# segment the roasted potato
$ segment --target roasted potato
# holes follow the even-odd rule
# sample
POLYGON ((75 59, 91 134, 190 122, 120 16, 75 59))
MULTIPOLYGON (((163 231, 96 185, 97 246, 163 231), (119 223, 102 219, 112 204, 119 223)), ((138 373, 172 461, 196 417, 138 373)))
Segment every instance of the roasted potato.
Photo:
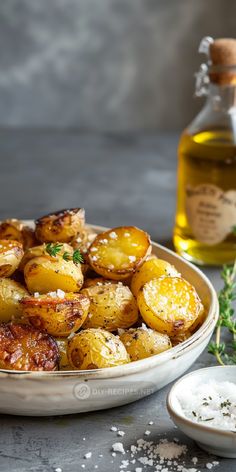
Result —
MULTIPOLYGON (((27 262, 35 257, 44 256, 48 256, 49 254, 47 250, 47 243, 46 245, 45 243, 40 245, 32 247, 25 251, 25 252, 19 266, 19 270, 23 271, 25 266, 27 262)), ((66 243, 60 243, 60 248, 57 254, 58 256, 62 256, 65 252, 70 254, 72 255, 74 251, 71 245, 70 245, 66 243)))
POLYGON ((34 230, 26 225, 22 221, 15 219, 8 219, 0 223, 0 239, 10 240, 14 240, 20 242, 25 250, 37 244, 37 240, 36 239, 34 230))
POLYGON ((22 258, 23 254, 23 249, 22 244, 17 241, 9 240, 0 240, 0 277, 10 277, 15 271, 18 267, 22 258))
POLYGON ((134 361, 146 358, 165 351, 172 347, 170 339, 168 335, 161 333, 146 327, 144 324, 142 327, 136 328, 130 328, 129 330, 125 330, 121 333, 119 333, 119 337, 125 346, 128 353, 130 357, 131 361, 134 361))
POLYGON ((180 277, 163 277, 154 279, 145 284, 138 293, 137 301, 142 317, 147 325, 153 329, 173 337, 181 333, 188 331, 191 326, 203 311, 203 306, 195 289, 189 282, 180 277))
POLYGON ((165 260, 159 259, 153 256, 149 256, 144 262, 137 270, 133 276, 131 282, 131 290, 135 297, 137 297, 139 291, 142 286, 154 278, 157 278, 163 276, 180 276, 176 268, 165 260))
POLYGON ((13 323, 2 323, 0 326, 0 369, 32 371, 47 371, 56 370, 58 366, 59 356, 59 350, 56 342, 49 334, 40 331, 32 326, 13 323))
POLYGON ((73 208, 59 211, 55 213, 44 216, 36 220, 36 229, 35 231, 37 239, 42 242, 69 242, 76 238, 79 233, 83 231, 85 222, 85 213, 84 209, 78 208, 73 208))
POLYGON ((112 283, 108 281, 97 284, 81 290, 81 292, 90 299, 90 304, 89 313, 83 327, 85 328, 103 328, 109 331, 115 331, 119 328, 127 328, 133 325, 138 320, 138 309, 136 301, 129 288, 120 282, 114 282, 112 283))
POLYGON ((30 296, 22 298, 20 302, 24 319, 37 328, 45 330, 50 334, 59 337, 69 336, 67 335, 78 330, 86 319, 88 312, 90 303, 88 297, 80 293, 66 293, 59 289, 57 292, 51 292, 45 295, 30 296))
POLYGON ((86 254, 90 246, 96 237, 97 235, 91 227, 86 226, 80 233, 78 237, 71 241, 71 245, 72 245, 74 249, 78 249, 80 250, 82 254, 86 254))
POLYGON ((19 302, 22 298, 28 295, 27 290, 20 284, 15 281, 8 278, 0 278, 0 322, 6 322, 16 320, 21 317, 21 310, 19 302))
POLYGON ((40 257, 35 257, 27 262, 24 268, 24 274, 26 285, 30 293, 38 292, 43 294, 60 289, 66 292, 78 292, 83 284, 83 276, 80 264, 74 264, 72 260, 66 261, 60 256, 55 257, 47 256, 38 256, 40 257))
POLYGON ((91 267, 99 274, 108 279, 121 280, 126 279, 132 275, 143 262, 151 250, 150 240, 148 234, 138 228, 130 226, 118 227, 102 233, 97 236, 89 249, 87 259, 91 267))
POLYGON ((101 368, 112 367, 128 363, 130 359, 124 345, 118 337, 109 332, 102 329, 95 329, 91 328, 91 329, 82 330, 71 338, 68 343, 68 358, 71 365, 75 368, 79 370, 96 369, 101 368))
POLYGON ((68 343, 68 338, 56 338, 56 340, 59 350, 59 370, 64 370, 62 371, 69 370, 73 370, 73 367, 70 365, 69 360, 67 355, 68 343))
POLYGON ((180 333, 173 337, 171 337, 171 342, 173 347, 183 342, 188 339, 191 335, 191 334, 190 330, 187 331, 183 333, 180 333))

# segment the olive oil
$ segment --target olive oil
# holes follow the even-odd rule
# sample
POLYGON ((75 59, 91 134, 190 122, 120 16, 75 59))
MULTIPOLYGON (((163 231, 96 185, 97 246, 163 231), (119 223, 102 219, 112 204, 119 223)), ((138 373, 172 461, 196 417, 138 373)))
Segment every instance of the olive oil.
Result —
POLYGON ((181 135, 178 152, 178 174, 177 197, 176 220, 173 239, 177 252, 187 259, 199 264, 216 265, 233 262, 236 257, 236 39, 221 39, 217 40, 207 37, 201 42, 199 51, 207 54, 208 58, 207 64, 202 64, 196 80, 196 94, 207 96, 205 105, 197 116, 181 135))
MULTIPOLYGON (((193 234, 193 230, 190 226, 187 209, 188 189, 195 189, 204 186, 210 190, 212 188, 220 189, 227 197, 227 192, 236 189, 236 138, 231 132, 221 129, 207 130, 191 135, 185 131, 180 139, 179 148, 178 190, 177 201, 176 224, 174 232, 174 243, 177 250, 181 255, 194 262, 209 264, 219 264, 231 262, 236 258, 236 237, 229 228, 229 232, 223 240, 215 244, 216 232, 220 232, 219 239, 221 239, 222 210, 221 206, 222 198, 212 206, 211 201, 211 194, 208 202, 206 192, 202 191, 206 202, 202 209, 202 214, 200 217, 200 228, 196 228, 198 238, 193 234)), ((228 223, 233 226, 236 222, 230 220, 228 223)), ((227 204, 222 207, 227 211, 227 204)), ((231 206, 229 202, 229 215, 231 206)))

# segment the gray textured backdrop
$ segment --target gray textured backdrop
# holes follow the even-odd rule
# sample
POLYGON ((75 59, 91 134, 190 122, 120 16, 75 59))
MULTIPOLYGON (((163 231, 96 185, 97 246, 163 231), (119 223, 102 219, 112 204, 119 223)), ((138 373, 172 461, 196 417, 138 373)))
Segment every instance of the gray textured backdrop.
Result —
POLYGON ((0 0, 0 126, 30 126, 77 127, 82 130, 115 131, 182 128, 192 117, 201 104, 193 100, 194 74, 200 62, 197 52, 199 41, 204 35, 221 36, 234 36, 235 30, 236 0, 47 0, 0 0))

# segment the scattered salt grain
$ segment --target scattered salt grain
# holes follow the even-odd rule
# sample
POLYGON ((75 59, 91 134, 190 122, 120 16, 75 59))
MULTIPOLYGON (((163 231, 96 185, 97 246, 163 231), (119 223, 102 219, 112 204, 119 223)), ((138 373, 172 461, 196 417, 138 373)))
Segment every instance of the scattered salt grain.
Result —
POLYGON ((125 432, 123 431, 119 431, 118 430, 117 435, 123 437, 125 434, 125 432))
POLYGON ((109 429, 114 432, 118 431, 118 428, 114 426, 113 426, 109 429))
POLYGON ((115 457, 116 457, 116 452, 112 452, 112 456, 115 457))
POLYGON ((92 452, 89 452, 85 454, 84 457, 86 459, 90 459, 92 455, 92 452))
POLYGON ((143 468, 142 470, 142 467, 137 467, 136 469, 135 467, 135 472, 142 472, 143 468))
POLYGON ((135 262, 136 260, 136 256, 131 256, 133 255, 129 256, 128 257, 130 262, 135 262))
POLYGON ((198 461, 198 458, 194 456, 192 459, 193 464, 196 465, 198 461))
POLYGON ((113 230, 110 234, 110 238, 113 239, 117 239, 118 236, 117 235, 113 230))
POLYGON ((34 294, 34 298, 38 298, 40 296, 39 292, 35 292, 34 294))
POLYGON ((213 464, 211 463, 207 463, 206 466, 207 469, 211 470, 213 468, 213 464))
POLYGON ((150 422, 147 424, 152 425, 155 423, 153 421, 148 421, 150 422))
POLYGON ((118 452, 124 454, 125 454, 125 451, 122 443, 120 442, 116 442, 118 443, 115 443, 112 445, 112 449, 114 452, 118 452))
POLYGON ((146 430, 144 434, 147 436, 148 436, 152 433, 148 430, 146 430))
POLYGON ((55 472, 62 472, 62 468, 59 467, 55 469, 55 472))

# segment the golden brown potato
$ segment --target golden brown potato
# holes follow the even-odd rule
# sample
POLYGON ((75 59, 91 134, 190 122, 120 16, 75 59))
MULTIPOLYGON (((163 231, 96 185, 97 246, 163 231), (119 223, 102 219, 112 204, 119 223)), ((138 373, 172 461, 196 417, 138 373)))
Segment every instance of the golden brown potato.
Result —
POLYGON ((148 282, 154 278, 158 278, 162 276, 179 276, 177 269, 172 265, 166 261, 152 256, 149 256, 144 262, 137 270, 133 276, 131 282, 131 290, 135 297, 137 297, 139 291, 144 284, 148 282))
POLYGON ((100 285, 113 284, 117 284, 117 281, 113 280, 106 279, 102 277, 97 277, 93 278, 87 278, 84 282, 83 289, 86 288, 88 288, 96 285, 100 285))
POLYGON ((146 327, 144 324, 142 327, 136 328, 131 328, 118 334, 121 340, 125 346, 127 351, 130 356, 131 361, 134 361, 146 358, 165 351, 172 347, 170 339, 168 335, 161 333, 146 327))
POLYGON ((59 211, 55 213, 44 216, 36 220, 36 236, 40 242, 69 242, 76 238, 81 231, 83 231, 85 222, 85 214, 84 209, 78 208, 73 208, 59 211))
POLYGON ((17 241, 21 243, 24 249, 28 249, 30 247, 34 246, 37 242, 34 230, 26 225, 22 221, 15 219, 8 219, 0 223, 0 239, 13 240, 17 241))
POLYGON ((22 309, 23 317, 34 326, 40 329, 46 330, 50 334, 59 337, 69 336, 67 335, 78 330, 86 319, 88 312, 90 303, 88 298, 80 293, 66 293, 61 290, 57 290, 56 292, 51 292, 45 295, 29 296, 20 300, 20 304, 22 309))
POLYGON ((68 358, 71 365, 75 368, 79 370, 95 369, 118 366, 130 362, 130 359, 125 347, 119 338, 111 333, 102 329, 92 329, 83 330, 73 336, 68 343, 68 358))
POLYGON ((94 271, 106 278, 110 279, 119 280, 127 279, 131 275, 132 275, 143 262, 151 250, 150 238, 147 233, 133 226, 122 227, 114 228, 98 235, 88 250, 88 255, 87 259, 94 271))
POLYGON ((129 288, 120 282, 116 283, 106 282, 102 282, 84 289, 81 292, 90 299, 90 304, 89 313, 83 327, 85 328, 103 328, 109 331, 115 331, 119 328, 127 328, 133 325, 138 320, 138 309, 136 301, 129 288))
POLYGON ((55 257, 47 256, 38 256, 40 257, 35 257, 26 263, 24 270, 25 282, 30 293, 38 292, 43 294, 60 289, 66 292, 78 292, 81 288, 83 284, 83 276, 80 264, 76 264, 72 261, 66 261, 60 256, 55 257))
POLYGON ((67 355, 68 345, 68 338, 58 338, 54 339, 56 340, 59 350, 59 370, 64 370, 62 371, 69 370, 73 370, 73 366, 70 365, 69 360, 67 355))
POLYGON ((27 290, 20 284, 15 281, 8 278, 0 278, 0 322, 6 322, 16 320, 21 317, 21 310, 19 302, 22 298, 28 295, 27 290))
POLYGON ((171 338, 181 333, 188 331, 191 326, 195 321, 203 310, 203 306, 195 289, 189 282, 180 277, 160 277, 152 280, 146 283, 138 293, 137 301, 142 317, 147 325, 153 329, 163 333, 167 333, 171 338))
POLYGON ((17 241, 9 240, 0 240, 0 277, 10 277, 15 271, 18 267, 22 258, 23 254, 23 249, 22 244, 17 241))
POLYGON ((44 332, 42 332, 32 326, 13 323, 2 323, 0 326, 0 368, 10 370, 37 371, 47 371, 56 370, 58 366, 59 356, 59 351, 56 341, 51 336, 44 332))
POLYGON ((180 333, 173 337, 171 337, 172 346, 174 347, 175 346, 183 342, 188 339, 191 335, 191 333, 189 330, 183 333, 180 333))
MULTIPOLYGON (((27 262, 35 257, 44 256, 49 256, 49 254, 47 250, 48 245, 44 243, 40 245, 32 247, 25 251, 25 252, 19 266, 19 270, 23 271, 25 266, 27 262)), ((60 243, 60 249, 58 244, 57 243, 58 249, 57 256, 62 256, 65 252, 70 254, 72 255, 74 250, 73 250, 72 246, 66 243, 60 243)))

